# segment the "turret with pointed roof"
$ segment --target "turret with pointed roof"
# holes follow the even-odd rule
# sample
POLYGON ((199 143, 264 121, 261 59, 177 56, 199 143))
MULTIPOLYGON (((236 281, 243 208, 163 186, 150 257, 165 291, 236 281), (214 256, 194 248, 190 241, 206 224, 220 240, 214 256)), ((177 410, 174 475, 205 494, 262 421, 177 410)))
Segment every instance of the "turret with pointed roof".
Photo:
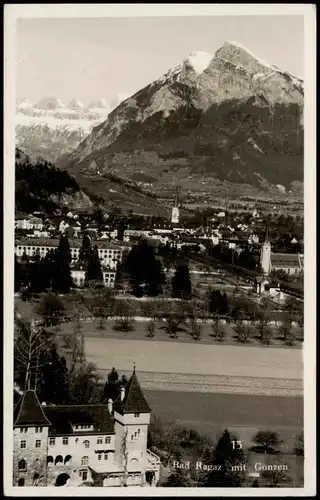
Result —
POLYGON ((26 390, 15 407, 14 410, 14 427, 26 426, 49 426, 51 425, 50 421, 46 417, 42 407, 34 390, 26 390))
POLYGON ((151 410, 146 400, 137 378, 136 373, 134 368, 133 374, 127 383, 124 389, 124 395, 123 400, 121 395, 115 400, 114 405, 114 410, 122 415, 132 413, 151 413, 151 410))

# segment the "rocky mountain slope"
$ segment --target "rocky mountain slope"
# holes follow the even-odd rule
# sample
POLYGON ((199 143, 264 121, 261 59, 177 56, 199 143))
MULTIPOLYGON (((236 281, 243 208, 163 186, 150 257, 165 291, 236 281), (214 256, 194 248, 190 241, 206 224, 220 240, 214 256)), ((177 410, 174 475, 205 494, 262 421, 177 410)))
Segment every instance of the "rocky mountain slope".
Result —
POLYGON ((136 213, 149 214, 163 214, 164 209, 151 194, 146 193, 132 182, 126 181, 115 176, 108 175, 102 178, 87 176, 83 177, 79 175, 77 181, 66 171, 57 168, 49 162, 43 160, 31 161, 30 157, 16 147, 15 162, 15 203, 16 211, 27 213, 35 211, 43 211, 49 215, 55 211, 66 207, 71 210, 90 211, 96 205, 102 203, 107 210, 119 210, 119 206, 127 211, 132 210, 136 213))
POLYGON ((54 162, 58 158, 73 151, 86 136, 99 124, 106 119, 111 110, 121 102, 121 97, 116 97, 109 106, 104 99, 90 102, 86 107, 77 99, 73 98, 67 106, 58 97, 43 97, 40 101, 33 105, 28 99, 23 99, 17 102, 16 111, 16 145, 28 153, 33 160, 40 156, 54 162))
POLYGON ((293 181, 303 182, 303 117, 304 85, 302 80, 264 61, 236 42, 227 42, 213 55, 201 52, 191 53, 180 65, 170 70, 163 76, 124 101, 108 115, 107 119, 93 130, 70 155, 66 155, 58 164, 68 169, 74 174, 100 174, 113 173, 124 178, 141 175, 149 178, 149 184, 169 185, 173 178, 182 183, 188 178, 190 182, 214 185, 214 181, 248 184, 261 189, 273 188, 278 184, 288 189, 293 181))
POLYGON ((49 162, 45 161, 32 162, 27 154, 16 147, 15 156, 15 174, 16 178, 15 187, 15 209, 20 212, 27 213, 31 213, 35 211, 43 211, 49 214, 66 206, 71 210, 78 209, 86 210, 93 206, 91 199, 80 189, 78 184, 73 177, 68 174, 68 172, 57 169, 49 162))

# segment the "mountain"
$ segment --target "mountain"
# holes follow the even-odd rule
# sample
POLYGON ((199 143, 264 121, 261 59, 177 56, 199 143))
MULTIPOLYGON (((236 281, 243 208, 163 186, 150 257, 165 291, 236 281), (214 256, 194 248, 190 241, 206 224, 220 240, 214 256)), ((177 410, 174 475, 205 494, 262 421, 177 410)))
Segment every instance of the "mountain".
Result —
POLYGON ((73 151, 80 143, 93 129, 96 126, 105 120, 112 108, 107 103, 104 99, 93 101, 87 106, 74 97, 66 106, 59 97, 43 97, 34 105, 26 98, 18 100, 16 107, 16 145, 28 153, 32 159, 36 160, 39 156, 54 162, 60 157, 73 151))
POLYGON ((43 211, 49 215, 58 210, 66 206, 72 210, 87 210, 94 205, 90 198, 80 189, 78 184, 73 177, 68 174, 68 172, 55 168, 50 162, 42 161, 32 162, 27 154, 18 148, 15 149, 15 210, 20 212, 29 213, 36 211, 43 211))
POLYGON ((273 190, 278 183, 289 189, 293 182, 303 182, 303 119, 304 85, 302 80, 263 60, 237 42, 226 41, 213 56, 204 52, 193 52, 177 66, 124 101, 111 112, 105 121, 97 126, 79 145, 73 152, 62 159, 58 164, 73 173, 85 175, 94 161, 101 175, 112 173, 127 179, 146 175, 153 179, 149 182, 160 191, 177 182, 185 189, 220 190, 221 183, 252 186, 256 189, 273 190))

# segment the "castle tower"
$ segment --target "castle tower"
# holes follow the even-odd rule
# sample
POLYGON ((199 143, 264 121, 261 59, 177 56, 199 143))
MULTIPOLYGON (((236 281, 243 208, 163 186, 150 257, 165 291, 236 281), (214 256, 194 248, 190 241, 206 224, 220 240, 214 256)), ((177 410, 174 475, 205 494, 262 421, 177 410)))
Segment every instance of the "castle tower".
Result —
POLYGON ((44 413, 35 391, 27 389, 21 397, 14 409, 13 452, 13 486, 47 486, 47 460, 48 434, 50 423, 44 413))
POLYGON ((151 410, 143 394, 134 369, 133 373, 125 388, 122 388, 121 394, 116 400, 113 407, 114 411, 115 433, 116 437, 115 450, 115 461, 119 466, 124 468, 125 475, 137 476, 143 485, 145 482, 145 473, 148 463, 147 446, 148 426, 150 422, 150 416, 151 410))
POLYGON ((264 274, 269 275, 271 268, 271 243, 269 242, 268 235, 268 227, 266 226, 265 240, 264 241, 261 246, 260 259, 260 264, 264 274))
POLYGON ((179 215, 178 196, 178 188, 177 186, 176 191, 174 205, 172 209, 171 223, 174 224, 179 224, 179 215))

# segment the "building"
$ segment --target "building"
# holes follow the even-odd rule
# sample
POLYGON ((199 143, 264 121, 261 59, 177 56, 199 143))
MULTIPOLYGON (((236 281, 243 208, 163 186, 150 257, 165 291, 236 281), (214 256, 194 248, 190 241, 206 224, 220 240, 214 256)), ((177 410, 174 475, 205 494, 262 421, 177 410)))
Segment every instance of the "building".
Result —
MULTIPOLYGON (((32 238, 33 239, 24 238, 20 240, 16 240, 15 245, 15 253, 18 259, 19 259, 25 254, 30 257, 35 257, 38 252, 39 257, 44 257, 48 252, 57 248, 59 244, 59 239, 46 239, 38 238, 40 239, 32 238)), ((93 242, 96 247, 97 245, 99 257, 101 264, 111 269, 116 269, 118 262, 122 261, 123 251, 130 248, 128 244, 122 242, 119 244, 116 242, 108 243, 107 241, 100 240, 93 242)), ((79 254, 82 244, 82 240, 76 239, 70 239, 69 241, 72 263, 78 262, 79 254)))
POLYGON ((179 215, 178 196, 178 190, 176 190, 175 200, 174 205, 172 208, 172 211, 171 222, 174 226, 175 225, 179 224, 179 215))
POLYGON ((121 389, 121 394, 113 404, 111 399, 98 405, 41 405, 34 391, 27 389, 14 408, 13 475, 13 486, 140 486, 157 485, 160 473, 160 458, 147 449, 147 437, 151 410, 143 394, 134 370, 129 382, 121 389))
POLYGON ((271 250, 271 244, 268 239, 268 235, 266 230, 266 235, 265 240, 261 246, 260 259, 260 264, 265 275, 269 275, 273 271, 282 271, 286 273, 292 275, 304 272, 303 271, 304 265, 304 261, 303 254, 299 254, 273 253, 271 250))
MULTIPOLYGON (((83 264, 75 263, 71 268, 71 275, 74 283, 79 287, 83 287, 85 279, 86 268, 83 264)), ((113 289, 115 282, 116 271, 112 269, 105 266, 101 266, 101 269, 103 276, 104 285, 113 289)))
POLYGON ((31 217, 27 218, 16 218, 15 223, 15 228, 17 229, 28 230, 32 229, 41 231, 43 229, 44 225, 41 218, 34 217, 31 217))

